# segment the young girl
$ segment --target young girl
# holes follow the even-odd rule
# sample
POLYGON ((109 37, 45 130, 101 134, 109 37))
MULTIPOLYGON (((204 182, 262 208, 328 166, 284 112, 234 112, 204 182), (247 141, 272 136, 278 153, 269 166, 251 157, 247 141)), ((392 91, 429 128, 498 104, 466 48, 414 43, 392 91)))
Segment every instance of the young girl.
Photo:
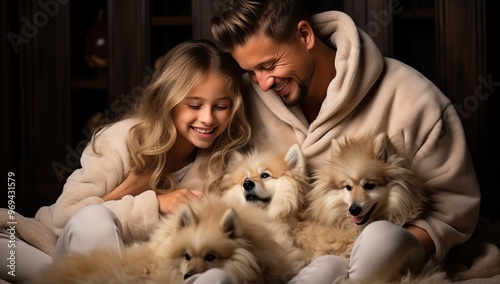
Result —
MULTIPOLYGON (((159 62, 158 69, 142 96, 137 107, 126 118, 99 130, 81 156, 81 168, 68 177, 62 193, 54 205, 40 208, 33 220, 17 215, 18 227, 24 227, 23 222, 33 228, 38 227, 40 238, 47 234, 40 222, 49 228, 57 238, 38 239, 30 242, 31 246, 20 240, 16 243, 17 263, 16 276, 4 280, 20 281, 34 277, 43 265, 52 261, 51 255, 73 252, 86 252, 97 247, 110 247, 119 250, 126 243, 146 240, 162 214, 167 214, 187 200, 201 197, 201 191, 215 188, 223 173, 227 155, 245 145, 250 138, 250 128, 245 116, 239 82, 241 73, 231 57, 217 50, 211 42, 203 40, 182 43, 166 54, 159 62)), ((2 278, 8 277, 4 254, 8 251, 2 248, 2 278)), ((0 245, 7 248, 9 236, 5 231, 0 240, 0 245)))

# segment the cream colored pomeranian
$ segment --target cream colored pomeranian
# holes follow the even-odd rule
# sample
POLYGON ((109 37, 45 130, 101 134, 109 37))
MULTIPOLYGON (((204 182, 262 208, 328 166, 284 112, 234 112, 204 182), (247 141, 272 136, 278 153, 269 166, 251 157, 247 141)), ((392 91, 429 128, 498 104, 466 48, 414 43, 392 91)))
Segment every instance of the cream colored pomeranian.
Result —
POLYGON ((254 149, 246 153, 235 153, 230 160, 228 170, 223 178, 223 198, 230 201, 243 204, 248 203, 265 210, 270 217, 277 220, 291 222, 296 221, 301 213, 305 210, 305 195, 310 188, 305 158, 299 146, 295 144, 285 153, 280 153, 270 150, 260 150, 254 149))
POLYGON ((245 153, 235 153, 230 160, 228 170, 223 178, 222 193, 222 198, 236 206, 250 206, 255 208, 254 212, 259 211, 264 212, 267 216, 283 225, 287 232, 278 231, 273 234, 288 251, 287 259, 292 262, 294 273, 298 273, 300 269, 306 265, 309 260, 303 250, 295 243, 295 231, 302 219, 305 209, 305 194, 310 190, 310 186, 305 158, 299 146, 295 143, 285 154, 270 150, 254 149, 245 153))
POLYGON ((383 133, 376 136, 368 135, 356 138, 347 138, 342 141, 334 139, 331 143, 331 159, 313 173, 313 189, 305 196, 309 205, 306 214, 309 221, 304 223, 297 237, 297 241, 311 258, 326 254, 333 254, 349 258, 356 238, 364 227, 375 220, 387 220, 396 224, 402 225, 418 217, 422 212, 427 202, 422 186, 412 170, 410 160, 406 157, 403 149, 392 143, 387 134, 383 133))
POLYGON ((285 283, 297 272, 289 259, 290 252, 286 246, 282 245, 276 235, 286 234, 285 226, 268 217, 264 212, 255 211, 253 206, 232 206, 227 202, 210 195, 184 205, 175 213, 161 221, 158 228, 147 242, 134 244, 124 249, 121 254, 110 251, 98 250, 86 255, 72 254, 56 259, 54 263, 45 270, 38 283, 182 283, 211 268, 220 268, 226 271, 235 283, 285 283))

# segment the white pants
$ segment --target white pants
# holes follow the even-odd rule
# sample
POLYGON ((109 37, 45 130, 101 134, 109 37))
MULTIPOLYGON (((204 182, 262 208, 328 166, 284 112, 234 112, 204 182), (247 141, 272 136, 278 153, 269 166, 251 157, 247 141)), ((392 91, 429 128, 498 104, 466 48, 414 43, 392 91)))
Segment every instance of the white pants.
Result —
MULTIPOLYGON (((368 283, 387 283, 400 271, 406 272, 408 269, 414 273, 418 272, 423 268, 425 260, 425 252, 422 246, 416 237, 405 229, 387 221, 377 221, 367 226, 362 232, 354 246, 350 261, 350 264, 342 258, 332 255, 326 255, 318 257, 305 267, 293 278, 287 283, 292 284, 331 284, 338 280, 342 284, 342 280, 349 279, 361 281, 368 281, 368 283)), ((221 270, 213 271, 216 276, 210 280, 217 279, 217 281, 211 282, 199 282, 202 283, 217 283, 234 284, 226 273, 221 270)), ((211 270, 204 273, 208 274, 211 270)))
MULTIPOLYGON (((342 280, 349 279, 361 281, 368 281, 368 283, 387 283, 400 271, 407 271, 407 268, 414 273, 420 271, 424 265, 425 259, 425 252, 423 247, 415 236, 405 229, 387 221, 377 221, 365 227, 354 246, 350 261, 350 264, 342 258, 332 255, 326 255, 318 257, 305 267, 293 278, 287 283, 292 284, 331 284, 338 280, 342 284, 342 280)), ((234 284, 225 272, 218 270, 216 276, 217 282, 199 282, 202 283, 217 283, 234 284)))
POLYGON ((416 237, 407 230, 401 227, 387 221, 376 221, 365 228, 358 238, 354 246, 351 256, 350 263, 337 256, 329 255, 321 256, 314 260, 289 282, 295 284, 301 283, 320 284, 330 284, 337 280, 350 279, 372 283, 384 283, 389 282, 399 272, 409 270, 414 273, 418 272, 423 268, 425 261, 425 252, 423 247, 416 237))
MULTIPOLYGON (((89 205, 76 212, 70 219, 61 233, 58 239, 55 250, 54 257, 70 252, 86 253, 96 248, 111 248, 120 252, 124 246, 121 236, 121 225, 118 219, 114 213, 105 207, 100 205, 89 205)), ((16 238, 15 247, 15 254, 16 258, 15 269, 15 276, 9 275, 9 262, 8 258, 10 249, 8 249, 10 235, 5 231, 0 232, 0 278, 11 283, 23 283, 36 278, 41 269, 52 262, 52 257, 41 251, 16 238)), ((207 283, 230 283, 226 274, 219 270, 214 270, 200 275, 192 284, 207 283)))
POLYGON ((13 283, 22 283, 35 278, 39 270, 52 262, 52 257, 17 238, 13 240, 10 239, 10 234, 2 228, 0 228, 0 279, 13 283), (14 258, 14 261, 13 261, 8 258, 14 258), (12 247, 13 244, 16 247, 12 247))
MULTIPOLYGON (((121 238, 121 225, 114 213, 103 206, 97 205, 89 205, 79 210, 73 215, 65 226, 58 239, 55 249, 54 257, 69 252, 75 252, 84 253, 96 248, 112 248, 120 251, 123 247, 123 242, 121 238)), ((7 247, 9 236, 0 231, 0 247, 2 248, 0 258, 0 278, 13 283, 18 283, 25 282, 35 278, 41 269, 52 262, 52 257, 21 240, 17 238, 15 243, 16 265, 15 276, 9 275, 9 268, 4 265, 5 258, 3 254, 8 253, 3 248, 7 247)))

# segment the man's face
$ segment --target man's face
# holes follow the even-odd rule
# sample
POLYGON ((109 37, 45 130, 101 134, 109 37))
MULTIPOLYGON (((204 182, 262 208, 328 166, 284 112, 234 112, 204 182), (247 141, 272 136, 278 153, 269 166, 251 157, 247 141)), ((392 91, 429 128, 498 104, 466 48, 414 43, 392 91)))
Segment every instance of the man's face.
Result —
POLYGON ((258 84, 263 91, 273 90, 279 95, 287 106, 293 106, 299 104, 303 97, 307 94, 314 69, 314 62, 302 38, 298 34, 294 43, 279 43, 268 37, 262 32, 258 32, 247 40, 244 44, 235 47, 231 54, 239 64, 241 68, 247 71, 254 82, 258 84))

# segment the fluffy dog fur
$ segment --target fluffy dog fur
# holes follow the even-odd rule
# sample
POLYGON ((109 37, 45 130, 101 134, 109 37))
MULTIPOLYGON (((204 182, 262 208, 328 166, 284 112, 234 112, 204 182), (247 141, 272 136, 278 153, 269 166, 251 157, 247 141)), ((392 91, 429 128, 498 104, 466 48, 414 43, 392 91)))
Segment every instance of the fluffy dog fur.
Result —
POLYGON ((295 231, 302 218, 305 207, 305 194, 310 190, 306 161, 299 146, 295 144, 285 153, 279 153, 274 151, 254 149, 246 153, 236 153, 231 159, 229 169, 223 177, 223 198, 228 201, 243 206, 252 206, 257 211, 265 212, 267 216, 280 223, 286 228, 286 232, 276 233, 275 235, 286 248, 289 253, 287 259, 293 262, 293 273, 298 273, 300 269, 306 265, 308 260, 304 252, 295 242, 295 231))
MULTIPOLYGON (((312 191, 310 188, 305 158, 298 145, 293 145, 285 155, 270 151, 254 150, 244 154, 238 154, 233 157, 228 171, 223 179, 224 189, 223 198, 242 205, 250 204, 267 212, 268 216, 280 221, 289 226, 289 237, 295 245, 301 248, 299 269, 320 255, 333 254, 349 258, 356 238, 364 227, 374 220, 385 219, 401 225, 419 216, 427 201, 420 183, 413 173, 410 163, 401 147, 396 147, 384 133, 374 137, 370 135, 345 141, 333 140, 331 144, 331 160, 313 174, 314 182, 312 191), (352 187, 347 191, 346 186, 352 187)), ((409 274, 400 276, 398 280, 402 283, 445 283, 445 274, 435 265, 428 263, 421 274, 417 276, 409 274)), ((351 280, 344 280, 345 284, 358 282, 351 280)))
POLYGON ((305 195, 310 188, 305 158, 299 147, 296 143, 289 149, 287 153, 279 153, 267 150, 260 150, 254 149, 247 153, 236 153, 229 162, 230 166, 223 179, 224 198, 233 202, 238 202, 242 204, 249 203, 257 207, 264 209, 271 218, 289 223, 296 223, 300 215, 305 209, 305 195))
POLYGON ((44 273, 37 283, 185 283, 183 279, 215 267, 224 269, 236 283, 286 283, 295 273, 288 257, 290 253, 275 235, 286 234, 281 228, 279 223, 267 217, 264 212, 256 211, 250 206, 232 206, 228 203, 211 196, 206 196, 199 201, 195 201, 185 205, 174 214, 163 220, 148 242, 135 244, 124 249, 121 256, 116 252, 97 250, 88 255, 70 254, 55 261, 44 273))
POLYGON ((331 159, 322 167, 316 170, 313 177, 313 188, 306 197, 309 204, 306 214, 311 221, 304 225, 297 237, 297 241, 311 258, 327 254, 334 254, 349 259, 355 240, 364 227, 375 220, 387 220, 396 224, 402 225, 418 217, 423 210, 427 201, 421 184, 412 171, 411 164, 403 149, 394 145, 384 132, 375 137, 371 135, 355 138, 347 138, 342 141, 334 139, 331 143, 331 159))

